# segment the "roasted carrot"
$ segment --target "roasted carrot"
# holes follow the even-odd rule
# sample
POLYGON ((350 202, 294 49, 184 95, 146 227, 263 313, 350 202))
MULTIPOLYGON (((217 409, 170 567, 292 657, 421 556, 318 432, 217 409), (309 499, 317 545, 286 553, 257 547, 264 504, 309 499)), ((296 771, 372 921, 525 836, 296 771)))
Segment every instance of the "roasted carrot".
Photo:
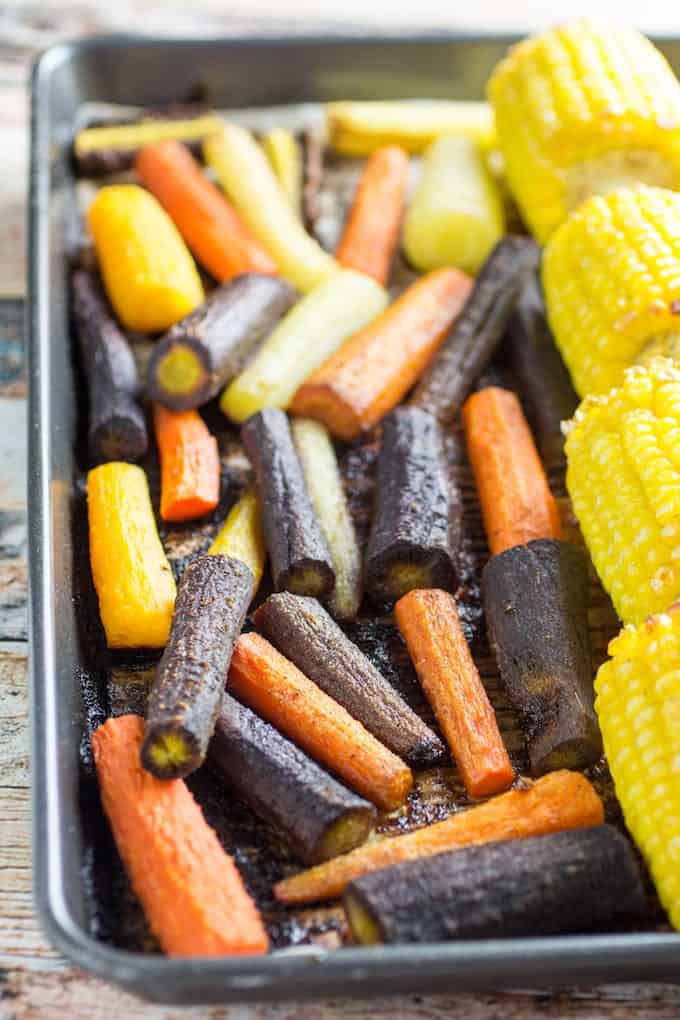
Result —
POLYGON ((489 548, 493 555, 535 539, 562 537, 558 508, 549 488, 545 473, 518 399, 513 392, 497 387, 488 387, 473 394, 463 406, 462 415, 469 457, 475 476, 489 548))
POLYGON ((136 158, 135 169, 143 185, 156 196, 173 220, 195 257, 217 280, 224 282, 240 274, 254 272, 272 275, 278 275, 276 263, 246 226, 221 192, 207 177, 187 147, 178 141, 169 139, 144 146, 136 158))
POLYGON ((403 596, 395 606, 396 621, 407 646, 421 683, 457 764, 467 791, 473 797, 489 796, 507 789, 513 779, 513 770, 496 721, 495 715, 471 655, 461 627, 456 601, 451 594, 441 590, 421 590, 415 589, 403 596))
POLYGON ((407 834, 374 842, 335 859, 279 882, 274 889, 277 900, 286 903, 304 903, 329 899, 340 895, 351 881, 360 876, 402 862, 431 856, 461 847, 599 825, 603 823, 604 811, 600 797, 586 777, 579 773, 563 770, 549 774, 530 785, 526 783, 476 807, 457 813, 442 821, 407 834))
POLYGON ((92 744, 103 804, 120 856, 151 927, 166 953, 172 956, 222 956, 266 953, 269 940, 258 911, 246 890, 234 862, 223 849, 183 780, 160 781, 143 770, 139 759, 144 730, 144 720, 133 714, 109 719, 93 733, 92 744))
POLYGON ((345 267, 354 269, 374 278, 382 285, 386 285, 392 260, 398 241, 408 179, 409 161, 407 153, 397 146, 388 146, 378 150, 369 158, 355 194, 353 205, 336 253, 336 260, 345 267))
POLYGON ((228 690, 296 743, 312 757, 331 770, 355 790, 384 810, 392 810, 403 803, 412 785, 412 774, 406 765, 374 737, 338 703, 318 687, 258 633, 242 634, 235 645, 228 677, 228 690))
POLYGON ((322 421, 333 435, 350 440, 374 425, 408 392, 443 341, 470 293, 473 281, 459 270, 443 268, 428 274, 417 281, 385 311, 348 341, 302 384, 293 398, 292 413, 322 421))
POLYGON ((158 404, 154 404, 154 427, 161 460, 161 502, 160 511, 162 519, 168 521, 187 521, 204 515, 215 509, 219 500, 220 476, 220 464, 216 439, 211 434, 197 411, 173 412, 158 404))

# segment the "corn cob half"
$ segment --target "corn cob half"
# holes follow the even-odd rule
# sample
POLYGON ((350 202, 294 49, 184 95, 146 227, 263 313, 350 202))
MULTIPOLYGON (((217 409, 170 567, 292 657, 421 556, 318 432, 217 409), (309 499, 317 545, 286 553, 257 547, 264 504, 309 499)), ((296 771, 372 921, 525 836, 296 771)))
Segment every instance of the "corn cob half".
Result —
POLYGON ((638 182, 670 188, 680 185, 680 86, 664 57, 645 37, 630 28, 579 20, 524 41, 513 47, 491 76, 487 91, 494 110, 498 140, 504 155, 509 183, 524 217, 537 239, 544 243, 567 215, 591 194, 606 194, 612 188, 638 182))
POLYGON ((623 622, 638 624, 650 614, 663 612, 680 597, 680 369, 667 359, 658 358, 648 368, 636 367, 625 370, 622 386, 603 397, 586 397, 566 429, 567 485, 573 507, 597 571, 623 622))
POLYGON ((610 659, 600 668, 595 682, 597 711, 609 765, 627 826, 646 860, 662 903, 674 928, 680 928, 680 607, 676 604, 666 613, 650 617, 637 628, 625 627, 609 646, 610 659))
POLYGON ((604 393, 621 382, 625 367, 634 362, 647 364, 656 356, 680 356, 680 194, 663 189, 640 186, 633 189, 619 189, 603 197, 591 197, 555 232, 544 252, 543 281, 550 324, 577 391, 582 395, 604 393))

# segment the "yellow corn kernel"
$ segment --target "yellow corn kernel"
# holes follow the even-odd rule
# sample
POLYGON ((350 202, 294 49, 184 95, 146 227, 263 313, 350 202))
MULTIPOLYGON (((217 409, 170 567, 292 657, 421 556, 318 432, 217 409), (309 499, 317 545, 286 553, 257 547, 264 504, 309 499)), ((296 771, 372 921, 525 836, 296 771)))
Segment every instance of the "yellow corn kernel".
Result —
POLYGON ((580 395, 605 393, 622 381, 624 368, 634 362, 649 363, 654 355, 673 355, 680 332, 680 194, 662 189, 640 186, 633 189, 619 189, 603 197, 590 197, 555 233, 544 250, 543 281, 549 320, 557 343, 580 395))
POLYGON ((338 270, 338 264, 305 230, 286 198, 263 150, 249 131, 238 124, 225 124, 223 132, 209 137, 202 143, 206 161, 214 170, 220 184, 249 228, 273 257, 282 274, 297 288, 304 292, 311 290, 338 270))
POLYGON ((501 197, 476 143, 465 137, 443 136, 435 141, 426 152, 422 176, 404 222, 403 246, 409 260, 415 267, 424 272, 447 266, 456 267, 472 275, 476 274, 494 246, 505 233, 504 215, 501 197))
POLYGON ((595 681, 596 707, 609 766, 628 829, 646 860, 662 903, 674 927, 680 930, 680 606, 674 606, 666 613, 650 617, 636 628, 627 627, 609 645, 610 659, 600 668, 595 681))
POLYGON ((122 462, 108 462, 90 470, 87 483, 90 559, 93 578, 108 646, 112 648, 163 648, 168 641, 176 594, 175 581, 157 531, 145 472, 138 466, 122 462))
POLYGON ((262 530, 260 509, 254 485, 250 485, 231 509, 208 551, 210 555, 225 555, 239 559, 250 569, 254 579, 253 595, 257 592, 262 576, 266 557, 266 549, 262 530))
POLYGON ((635 367, 625 370, 622 386, 605 396, 585 398, 566 430, 567 484, 574 511, 598 573, 623 623, 639 623, 650 614, 663 612, 680 597, 680 369, 666 359, 657 359, 647 368, 635 367))
POLYGON ((276 128, 265 135, 262 141, 263 147, 281 187, 281 188, 296 216, 300 216, 302 195, 303 179, 302 159, 299 145, 291 131, 281 128, 276 128))
POLYGON ((156 199, 147 191, 137 185, 112 185, 101 188, 88 210, 88 222, 93 238, 106 290, 116 313, 123 326, 131 330, 149 332, 165 330, 191 311, 204 300, 203 288, 195 264, 176 227, 156 199))
POLYGON ((329 103, 326 108, 328 145, 338 153, 349 156, 366 156, 387 145, 397 145, 414 154, 422 153, 439 136, 445 134, 466 137, 479 144, 484 151, 491 149, 495 143, 494 119, 492 109, 486 102, 411 99, 392 101, 346 101, 329 103))
POLYGON ((571 211, 589 196, 639 182, 671 188, 680 186, 680 86, 663 55, 643 36, 631 28, 578 20, 528 39, 513 47, 489 79, 488 95, 494 111, 499 144, 505 158, 508 180, 525 220, 538 240, 544 243, 571 211))

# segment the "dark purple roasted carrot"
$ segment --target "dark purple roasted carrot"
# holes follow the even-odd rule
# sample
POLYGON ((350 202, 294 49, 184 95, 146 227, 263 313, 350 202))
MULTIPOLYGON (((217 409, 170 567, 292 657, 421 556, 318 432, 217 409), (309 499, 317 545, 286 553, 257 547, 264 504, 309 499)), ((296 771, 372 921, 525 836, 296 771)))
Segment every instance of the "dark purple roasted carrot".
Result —
POLYGON ((228 688, 238 698, 284 733, 309 754, 363 796, 383 810, 392 811, 403 803, 412 785, 413 778, 409 768, 370 733, 340 705, 258 634, 248 633, 241 636, 236 643, 229 673, 228 688))
POLYGON ((638 864, 629 841, 613 826, 606 825, 561 832, 525 839, 491 843, 402 864, 361 877, 350 885, 343 898, 355 942, 366 943, 427 943, 463 939, 500 938, 582 933, 620 928, 645 918, 647 905, 638 864))
POLYGON ((455 600, 449 593, 438 590, 421 591, 413 590, 399 600, 395 608, 395 616, 426 695, 457 764, 467 792, 473 797, 491 796, 508 788, 514 779, 512 766, 497 724, 495 715, 468 647, 461 625, 455 600))
POLYGON ((137 461, 147 452, 148 440, 145 416, 137 400, 139 384, 134 357, 127 340, 117 323, 97 276, 77 268, 72 275, 73 316, 88 387, 89 413, 88 438, 90 456, 94 462, 111 461, 137 461))
POLYGON ((243 625, 253 592, 254 580, 250 569, 238 559, 221 555, 205 555, 194 559, 187 567, 180 581, 169 642, 158 665, 147 708, 142 760, 144 767, 158 777, 166 779, 186 776, 202 764, 215 724, 234 645, 243 625))
POLYGON ((365 587, 372 599, 379 604, 390 604, 412 589, 439 588, 455 590, 457 578, 455 559, 460 541, 462 508, 460 497, 449 474, 444 455, 443 440, 436 418, 419 408, 401 407, 392 412, 384 421, 377 475, 377 490, 372 527, 365 559, 365 587))
POLYGON ((413 861, 462 847, 599 825, 605 820, 602 801, 587 778, 577 772, 559 771, 543 777, 533 784, 524 784, 484 803, 457 813, 443 820, 403 835, 374 841, 349 853, 279 882, 275 887, 276 899, 288 904, 309 903, 333 898, 341 894, 350 882, 361 876, 406 861, 413 861))
POLYGON ((311 677, 318 686, 337 701, 387 747, 414 767, 426 768, 441 760, 444 750, 441 741, 406 703, 357 646, 352 643, 317 600, 282 592, 269 597, 254 614, 255 625, 283 654, 311 677))
POLYGON ((208 756, 209 763, 227 783, 259 816, 275 826, 304 863, 314 864, 351 850, 365 841, 376 821, 376 811, 372 804, 348 790, 284 736, 244 705, 225 692, 208 756))
POLYGON ((263 526, 275 589, 318 596, 328 595, 333 591, 335 579, 330 552, 311 502, 300 463, 295 449, 287 416, 279 408, 269 407, 250 417, 241 430, 244 447, 254 469, 263 526))
POLYGON ((218 288, 196 309, 173 326, 155 345, 147 368, 147 391, 153 399, 176 412, 198 407, 214 397, 238 373, 276 324, 296 301, 297 294, 286 281, 270 275, 247 273, 218 288))
POLYGON ((528 280, 518 302, 503 344, 509 355, 509 361, 516 379, 525 412, 543 459, 549 463, 563 454, 562 422, 570 420, 578 404, 578 398, 574 390, 567 370, 556 347, 546 319, 545 309, 538 280, 535 276, 528 280))
POLYGON ((540 248, 527 237, 509 236, 498 242, 481 269, 471 294, 451 330, 417 386, 411 399, 412 404, 430 412, 443 423, 450 423, 458 412, 474 383, 491 358, 508 324, 520 292, 527 278, 538 267, 540 248))
POLYGON ((547 539, 519 545, 491 558, 485 567, 482 577, 482 589, 488 635, 509 697, 519 714, 527 743, 532 773, 537 774, 560 768, 584 768, 598 760, 602 752, 602 742, 593 705, 593 675, 587 613, 588 599, 588 562, 583 550, 569 543, 547 539))

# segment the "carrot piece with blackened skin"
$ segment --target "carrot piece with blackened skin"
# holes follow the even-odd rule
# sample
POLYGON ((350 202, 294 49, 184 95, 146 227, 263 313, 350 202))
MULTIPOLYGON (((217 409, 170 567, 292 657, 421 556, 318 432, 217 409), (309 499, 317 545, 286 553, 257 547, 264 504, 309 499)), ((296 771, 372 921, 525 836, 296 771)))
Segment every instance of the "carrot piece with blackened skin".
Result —
POLYGON ((329 899, 340 895, 355 878, 402 862, 431 856, 461 847, 599 825, 605 820, 602 801, 588 779, 580 773, 563 770, 550 773, 530 785, 526 783, 484 803, 453 815, 442 821, 407 834, 377 841, 279 882, 274 889, 277 900, 289 904, 306 903, 329 899))
POLYGON ((473 394, 463 406, 462 415, 469 457, 475 476, 489 548, 493 555, 535 539, 562 537, 558 507, 551 492, 531 433, 515 393, 496 387, 488 387, 473 394))
POLYGON ((392 810, 403 803, 412 785, 412 774, 407 766, 373 736, 339 704, 323 691, 261 636, 255 633, 241 635, 234 648, 228 680, 229 691, 296 743, 313 758, 331 770, 352 788, 384 810, 392 810))
POLYGON ((415 590, 403 596, 395 606, 396 619, 425 692, 457 764, 467 791, 473 797, 491 796, 508 788, 513 780, 513 769, 501 736, 494 713, 463 634, 455 598, 444 590, 415 590))
POLYGON ((196 410, 174 413, 159 404, 154 404, 154 425, 161 462, 161 502, 160 511, 162 519, 168 521, 185 521, 200 517, 214 510, 219 501, 220 477, 220 465, 217 442, 196 410))
POLYGON ((291 406, 292 413, 322 421, 334 435, 344 439, 352 439, 373 426, 405 396, 442 343, 470 293, 473 281, 459 270, 444 268, 428 274, 417 281, 375 320, 358 332, 305 381, 294 396, 291 406))
POLYGON ((186 146, 176 140, 168 139, 144 146, 135 159, 135 169, 143 185, 155 195, 173 220, 196 259, 219 281, 225 282, 240 274, 252 272, 274 275, 278 273, 276 263, 250 231, 224 196, 205 174, 186 146))
POLYGON ((119 853, 151 927, 165 952, 172 956, 222 956, 266 953, 269 939, 258 911, 246 890, 234 862, 223 849, 183 780, 160 781, 141 768, 140 752, 144 731, 143 719, 132 714, 109 719, 93 733, 92 746, 103 803, 119 853))
POLYGON ((394 252, 397 246, 408 180, 409 160, 405 151, 397 146, 388 146, 378 150, 369 158, 358 186, 345 228, 336 253, 336 260, 345 267, 354 269, 374 278, 382 285, 386 285, 394 252))

